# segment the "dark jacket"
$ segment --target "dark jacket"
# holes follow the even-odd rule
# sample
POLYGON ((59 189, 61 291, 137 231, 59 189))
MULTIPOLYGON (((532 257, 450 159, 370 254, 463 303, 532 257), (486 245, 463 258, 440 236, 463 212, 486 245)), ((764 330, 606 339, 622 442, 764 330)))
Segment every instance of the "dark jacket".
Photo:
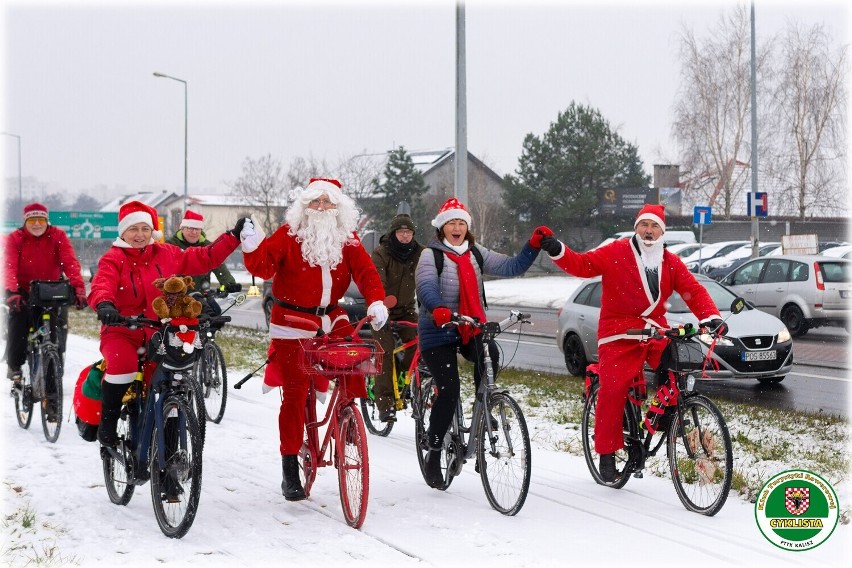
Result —
POLYGON ((376 267, 382 282, 386 295, 393 295, 398 299, 395 306, 389 309, 389 320, 397 320, 416 321, 416 301, 415 270, 424 247, 415 241, 416 246, 414 250, 405 261, 392 254, 388 238, 385 234, 380 240, 380 245, 372 252, 372 260, 376 267))
MULTIPOLYGON (((192 244, 183 239, 182 229, 178 231, 164 242, 175 245, 184 250, 190 247, 203 247, 210 246, 211 242, 207 239, 203 230, 201 231, 199 239, 197 243, 192 244)), ((237 283, 224 263, 212 270, 216 277, 219 284, 228 286, 237 283)), ((194 277, 195 289, 200 291, 205 282, 210 286, 210 272, 194 277)))

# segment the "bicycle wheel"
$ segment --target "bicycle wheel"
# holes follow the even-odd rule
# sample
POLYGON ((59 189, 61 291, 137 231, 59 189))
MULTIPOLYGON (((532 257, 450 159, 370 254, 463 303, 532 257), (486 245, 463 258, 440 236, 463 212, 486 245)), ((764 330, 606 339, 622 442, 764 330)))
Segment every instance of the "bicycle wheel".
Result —
POLYGON ((676 418, 671 425, 667 448, 672 479, 679 498, 687 510, 710 516, 715 515, 725 503, 732 483, 733 467, 732 447, 729 430, 721 413, 714 403, 701 394, 684 399, 680 404, 682 422, 676 418))
POLYGON ((29 379, 22 379, 22 386, 19 388, 12 387, 12 393, 14 400, 17 421, 20 427, 24 429, 28 429, 31 423, 32 417, 32 410, 33 406, 31 385, 29 379))
POLYGON ((489 397, 488 408, 479 426, 479 437, 477 443, 477 465, 488 501, 494 509, 505 515, 511 516, 517 514, 523 506, 528 493, 531 473, 531 450, 529 434, 523 414, 518 404, 512 397, 505 393, 498 392, 489 397), (489 435, 485 421, 489 415, 497 419, 498 427, 489 435))
POLYGON ((204 371, 200 376, 204 399, 204 406, 206 413, 206 419, 218 424, 222 420, 225 410, 227 399, 227 372, 223 354, 219 346, 213 340, 206 342, 202 355, 204 371))
MULTIPOLYGON (((425 462, 427 453, 429 449, 427 435, 431 412, 437 394, 431 376, 421 375, 420 392, 412 392, 412 403, 415 421, 415 442, 418 460, 424 480, 426 480, 425 462)), ((438 489, 445 490, 451 485, 453 477, 448 470, 448 450, 455 452, 455 444, 445 442, 442 449, 441 466, 444 473, 444 485, 438 489)), ((449 440, 451 436, 447 435, 444 440, 449 440)))
POLYGON ((310 497, 310 492, 313 483, 316 477, 316 458, 311 450, 307 441, 304 441, 298 455, 299 469, 300 478, 306 497, 310 497))
POLYGON ((61 428, 63 413, 63 392, 61 360, 55 348, 47 346, 43 348, 41 368, 43 374, 44 398, 40 401, 41 411, 41 420, 45 437, 50 443, 55 443, 59 436, 61 428))
POLYGON ((335 443, 336 461, 339 482, 340 496, 344 517, 347 523, 354 528, 359 528, 364 522, 367 510, 369 493, 369 463, 366 433, 361 416, 356 410, 354 404, 350 403, 342 412, 339 420, 335 443))
POLYGON ((372 375, 365 375, 368 396, 360 399, 361 411, 366 428, 372 434, 385 437, 390 433, 393 427, 394 422, 382 422, 378 420, 379 411, 374 399, 374 391, 375 377, 372 375))
POLYGON ((199 421, 185 398, 181 395, 168 394, 163 404, 162 413, 162 424, 154 426, 152 435, 151 446, 150 468, 152 501, 157 521, 163 533, 172 538, 181 538, 188 532, 194 520, 200 497, 202 470, 202 456, 199 425, 199 421), (163 469, 159 467, 158 453, 163 451, 163 469))
POLYGON ((202 449, 206 438, 206 406, 203 392, 204 388, 202 385, 203 375, 206 371, 204 366, 199 358, 195 363, 190 371, 184 373, 187 401, 194 414, 198 420, 198 427, 200 435, 200 441, 202 449))
POLYGON ((629 440, 638 440, 638 433, 637 429, 638 419, 633 418, 629 400, 625 408, 623 427, 625 438, 625 447, 615 452, 616 472, 615 480, 611 482, 604 481, 599 470, 599 455, 594 448, 594 436, 596 409, 599 389, 599 385, 594 385, 585 403, 582 416, 581 429, 581 436, 585 460, 588 468, 593 478, 597 483, 618 489, 624 486, 629 479, 628 463, 629 459, 629 440))
POLYGON ((127 505, 133 495, 135 488, 133 481, 135 477, 135 464, 132 452, 133 443, 131 439, 131 423, 138 416, 138 412, 132 412, 127 407, 123 407, 117 424, 117 431, 119 442, 116 450, 121 459, 117 459, 105 448, 101 448, 104 478, 108 495, 111 502, 118 505, 127 505))

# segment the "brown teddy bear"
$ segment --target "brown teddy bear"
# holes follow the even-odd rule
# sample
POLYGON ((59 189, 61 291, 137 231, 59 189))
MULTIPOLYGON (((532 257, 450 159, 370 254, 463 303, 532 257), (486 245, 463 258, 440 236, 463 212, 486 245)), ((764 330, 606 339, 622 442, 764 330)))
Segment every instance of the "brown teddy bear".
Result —
POLYGON ((161 319, 170 318, 195 318, 202 312, 202 303, 188 295, 189 289, 194 288, 193 278, 189 276, 174 276, 167 278, 158 278, 152 284, 163 292, 163 296, 155 298, 152 303, 152 308, 161 319))

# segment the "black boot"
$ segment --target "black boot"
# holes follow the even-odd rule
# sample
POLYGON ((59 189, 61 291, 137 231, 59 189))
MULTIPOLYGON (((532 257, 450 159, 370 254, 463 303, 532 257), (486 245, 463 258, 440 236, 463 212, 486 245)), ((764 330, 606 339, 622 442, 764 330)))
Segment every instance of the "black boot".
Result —
POLYGON ((282 455, 282 461, 283 481, 281 486, 282 488, 282 493, 287 501, 298 501, 306 499, 306 495, 300 481, 298 471, 299 467, 296 455, 282 455))
POLYGON ((102 382, 102 407, 100 423, 98 429, 98 441, 105 446, 115 447, 118 443, 117 428, 117 424, 121 410, 122 399, 129 385, 125 384, 117 384, 106 382, 102 382))
POLYGON ((600 455, 599 468, 600 475, 604 482, 610 483, 614 482, 616 477, 615 464, 615 457, 613 453, 605 454, 600 455))
POLYGON ((430 487, 438 489, 444 489, 444 476, 441 469, 441 455, 442 445, 438 436, 427 434, 428 445, 429 449, 426 453, 425 461, 424 476, 427 483, 430 487))

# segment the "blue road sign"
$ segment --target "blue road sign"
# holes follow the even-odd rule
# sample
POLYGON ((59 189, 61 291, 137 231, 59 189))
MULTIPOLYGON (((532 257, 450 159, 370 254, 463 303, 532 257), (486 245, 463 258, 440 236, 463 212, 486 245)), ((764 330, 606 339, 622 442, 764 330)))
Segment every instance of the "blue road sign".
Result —
POLYGON ((754 192, 756 193, 749 192, 747 195, 748 215, 752 217, 768 217, 768 200, 766 192, 754 192))
POLYGON ((693 224, 700 225, 707 224, 711 224, 712 220, 712 210, 710 206, 695 206, 693 216, 693 224))

